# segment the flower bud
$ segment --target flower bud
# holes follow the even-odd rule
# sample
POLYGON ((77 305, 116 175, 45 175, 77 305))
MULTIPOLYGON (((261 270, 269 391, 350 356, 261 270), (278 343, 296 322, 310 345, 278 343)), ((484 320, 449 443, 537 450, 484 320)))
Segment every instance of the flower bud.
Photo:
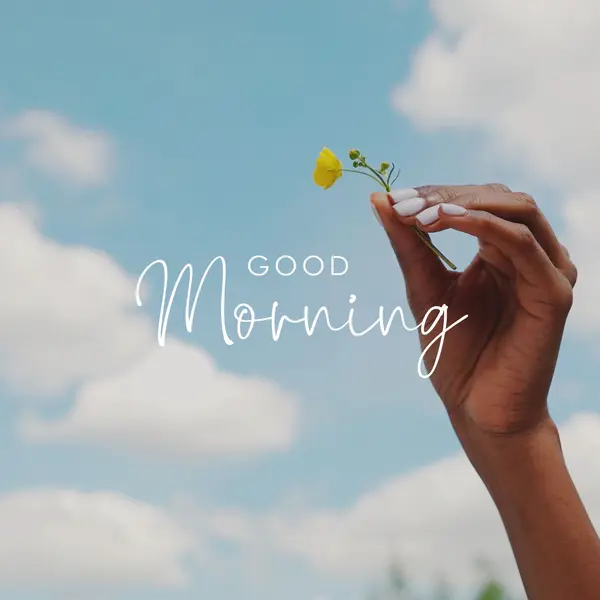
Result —
POLYGON ((390 165, 390 164, 386 162, 382 162, 380 168, 380 172, 383 173, 389 169, 390 165))
POLYGON ((359 161, 354 161, 353 163, 353 167, 356 168, 360 166, 360 165, 359 161))
POLYGON ((351 149, 349 152, 349 158, 352 160, 354 160, 360 157, 360 151, 356 149, 351 149))

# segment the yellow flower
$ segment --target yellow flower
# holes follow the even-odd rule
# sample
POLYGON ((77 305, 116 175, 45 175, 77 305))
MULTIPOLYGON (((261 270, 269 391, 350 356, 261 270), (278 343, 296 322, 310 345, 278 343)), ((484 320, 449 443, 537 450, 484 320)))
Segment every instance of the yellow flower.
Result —
POLYGON ((330 188, 342 175, 342 170, 343 166, 341 162, 330 149, 324 147, 317 158, 315 171, 313 176, 314 180, 317 185, 326 189, 330 188))

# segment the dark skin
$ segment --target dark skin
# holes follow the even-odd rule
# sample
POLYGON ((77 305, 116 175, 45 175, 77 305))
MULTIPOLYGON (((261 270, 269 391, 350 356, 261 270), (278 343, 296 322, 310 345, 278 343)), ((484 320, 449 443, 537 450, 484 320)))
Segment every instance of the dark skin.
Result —
MULTIPOLYGON (((491 187, 476 186, 421 188, 421 194, 429 197, 428 206, 448 200, 469 210, 465 216, 443 216, 431 226, 421 227, 414 216, 401 218, 393 210, 384 194, 380 213, 405 274, 410 305, 417 319, 421 320, 429 307, 447 304, 450 324, 468 314, 467 319, 448 332, 444 345, 453 352, 443 352, 431 380, 452 418, 466 419, 483 432, 499 434, 524 431, 537 425, 548 417, 545 402, 554 370, 564 326, 572 301, 572 289, 576 280, 576 269, 533 200, 523 194, 512 194, 499 185, 491 187), (447 270, 432 252, 404 226, 415 224, 429 234, 449 228, 475 236, 480 240, 480 250, 466 270, 460 274, 447 270)), ((429 369, 436 355, 432 348, 427 355, 429 369)), ((424 349, 439 330, 435 331, 422 341, 424 349)))
MULTIPOLYGON (((534 600, 600 599, 600 542, 577 493, 564 462, 557 429, 549 413, 547 399, 577 278, 576 268, 534 200, 526 194, 515 193, 498 183, 481 186, 426 186, 415 191, 425 202, 416 215, 398 216, 392 196, 382 193, 372 194, 371 201, 382 222, 403 271, 410 307, 419 323, 430 307, 447 304, 449 325, 468 314, 468 318, 447 332, 441 357, 430 379, 446 408, 453 427, 469 459, 490 491, 505 525, 529 599, 534 600), (450 272, 410 228, 411 224, 430 234, 449 228, 478 238, 479 252, 463 273, 450 272), (433 223, 423 226, 415 216, 434 213, 433 223), (450 203, 453 214, 444 212, 450 203)), ((423 350, 440 331, 439 327, 420 340, 423 350)), ((430 369, 437 353, 436 346, 425 355, 430 369)))

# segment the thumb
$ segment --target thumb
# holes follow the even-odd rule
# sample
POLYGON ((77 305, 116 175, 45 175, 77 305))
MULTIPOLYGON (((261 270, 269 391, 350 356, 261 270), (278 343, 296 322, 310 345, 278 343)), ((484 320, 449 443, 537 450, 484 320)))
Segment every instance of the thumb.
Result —
POLYGON ((370 200, 375 213, 386 232, 396 256, 404 277, 409 305, 416 319, 420 321, 432 306, 437 306, 447 290, 451 280, 450 274, 436 254, 428 247, 411 227, 404 224, 399 220, 386 193, 382 192, 372 193, 370 200))

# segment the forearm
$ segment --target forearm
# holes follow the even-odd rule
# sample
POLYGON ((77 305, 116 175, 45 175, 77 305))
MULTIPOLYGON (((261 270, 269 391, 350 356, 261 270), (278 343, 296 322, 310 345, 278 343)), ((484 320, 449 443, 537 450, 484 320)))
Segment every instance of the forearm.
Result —
POLYGON ((594 600, 600 597, 600 542, 566 467, 557 431, 552 423, 526 437, 503 438, 483 441, 463 437, 463 446, 488 489, 498 509, 508 535, 529 600, 594 600))

